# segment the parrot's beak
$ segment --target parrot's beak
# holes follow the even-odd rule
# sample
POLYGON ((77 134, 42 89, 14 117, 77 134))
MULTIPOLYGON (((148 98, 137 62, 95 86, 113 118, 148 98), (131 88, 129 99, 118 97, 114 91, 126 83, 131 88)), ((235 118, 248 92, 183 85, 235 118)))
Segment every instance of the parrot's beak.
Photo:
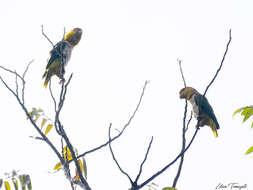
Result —
POLYGON ((180 99, 186 98, 184 91, 186 89, 184 88, 179 91, 179 95, 180 99))
POLYGON ((185 95, 184 94, 180 94, 179 98, 180 96, 180 100, 181 99, 185 98, 185 95))
POLYGON ((80 30, 82 29, 78 30, 78 33, 81 37, 82 33, 82 30, 80 30))

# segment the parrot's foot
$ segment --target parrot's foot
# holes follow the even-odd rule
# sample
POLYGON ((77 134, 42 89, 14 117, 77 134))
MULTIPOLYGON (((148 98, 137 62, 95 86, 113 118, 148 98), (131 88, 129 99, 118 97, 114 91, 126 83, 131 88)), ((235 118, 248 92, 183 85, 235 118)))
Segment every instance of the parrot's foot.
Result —
POLYGON ((62 78, 59 83, 60 84, 64 84, 65 80, 66 79, 62 78))

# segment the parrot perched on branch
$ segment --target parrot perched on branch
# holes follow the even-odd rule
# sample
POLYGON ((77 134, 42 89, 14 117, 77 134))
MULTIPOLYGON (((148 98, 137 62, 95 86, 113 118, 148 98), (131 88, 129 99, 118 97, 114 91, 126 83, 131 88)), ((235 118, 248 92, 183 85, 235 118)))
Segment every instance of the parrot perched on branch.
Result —
POLYGON ((213 110, 207 99, 202 95, 195 89, 191 87, 186 87, 182 89, 181 89, 179 93, 181 99, 185 99, 189 101, 191 103, 194 115, 197 119, 198 121, 198 125, 197 127, 201 126, 202 127, 205 125, 209 126, 212 130, 214 134, 215 137, 219 137, 218 136, 217 130, 219 129, 219 124, 217 120, 213 110))
POLYGON ((81 38, 82 34, 82 29, 78 28, 75 28, 65 35, 64 39, 57 43, 54 47, 50 52, 50 57, 47 64, 45 73, 44 73, 42 78, 45 78, 44 83, 44 87, 46 88, 52 76, 54 75, 58 76, 61 80, 62 82, 64 79, 65 67, 70 59, 73 48, 78 44, 81 38))

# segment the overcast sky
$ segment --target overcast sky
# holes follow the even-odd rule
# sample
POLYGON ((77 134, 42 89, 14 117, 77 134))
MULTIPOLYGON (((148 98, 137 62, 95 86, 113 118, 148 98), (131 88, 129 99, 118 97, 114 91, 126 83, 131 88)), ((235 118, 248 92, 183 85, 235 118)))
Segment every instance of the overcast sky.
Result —
MULTIPOLYGON (((161 0, 136 0, 50 1, 9 0, 1 3, 0 9, 1 31, 1 65, 22 73, 29 61, 34 60, 27 74, 26 83, 26 105, 30 110, 33 106, 42 108, 49 118, 54 118, 53 104, 48 89, 44 89, 42 77, 52 45, 41 35, 41 24, 50 39, 55 43, 62 39, 64 26, 67 32, 76 27, 83 28, 83 35, 79 45, 74 50, 71 59, 66 68, 66 77, 74 73, 61 116, 65 128, 74 146, 82 153, 107 141, 108 137, 108 127, 111 122, 113 128, 120 130, 128 120, 135 108, 146 80, 150 81, 146 89, 141 106, 130 126, 120 138, 113 145, 115 154, 123 168, 134 178, 137 173, 150 139, 154 137, 148 160, 144 166, 140 182, 145 180, 175 158, 181 149, 181 132, 184 107, 184 101, 179 99, 178 94, 183 85, 177 61, 181 59, 187 85, 195 88, 202 93, 214 75, 220 64, 229 36, 229 29, 232 29, 232 42, 222 69, 206 96, 213 108, 220 124, 219 137, 215 139, 209 127, 201 128, 189 151, 185 155, 185 161, 177 186, 179 190, 214 190, 220 182, 225 185, 230 183, 247 184, 248 189, 252 189, 253 155, 244 155, 245 151, 253 145, 251 123, 242 124, 240 116, 232 117, 233 112, 239 107, 252 104, 252 85, 253 3, 249 0, 214 0, 210 1, 196 0, 179 0, 175 1, 161 0)), ((38 135, 29 122, 17 102, 0 83, 1 95, 0 104, 1 124, 0 143, 1 147, 0 176, 13 169, 30 174, 32 178, 33 189, 39 190, 50 189, 71 189, 62 172, 51 174, 53 167, 58 161, 54 154, 45 143, 28 137, 38 135)), ((112 160, 108 147, 86 156, 88 168, 88 182, 93 190, 109 189, 113 190, 128 189, 130 185, 126 177, 121 174, 112 160)), ((153 181, 157 185, 159 190, 167 186, 171 186, 177 169, 177 163, 153 181)), ((0 75, 14 87, 15 79, 0 70, 0 75)), ((196 120, 193 120, 187 134, 188 143, 195 129, 196 120)), ((56 145, 61 144, 53 129, 48 136, 56 145)), ((55 77, 51 80, 56 93, 60 87, 59 79, 55 77)), ((118 134, 115 129, 112 134, 118 134)))

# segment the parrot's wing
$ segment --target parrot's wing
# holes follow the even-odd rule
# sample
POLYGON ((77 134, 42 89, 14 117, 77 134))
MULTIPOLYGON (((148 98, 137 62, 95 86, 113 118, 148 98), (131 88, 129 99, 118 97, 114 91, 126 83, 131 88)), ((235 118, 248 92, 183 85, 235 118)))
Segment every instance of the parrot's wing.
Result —
POLYGON ((196 104, 199 108, 199 114, 204 113, 208 115, 215 123, 216 124, 216 128, 219 129, 219 125, 213 110, 206 97, 205 97, 200 94, 196 94, 194 97, 194 99, 196 104))
POLYGON ((67 46, 67 42, 63 40, 63 41, 58 42, 50 52, 50 57, 48 61, 48 63, 46 67, 47 70, 53 62, 57 59, 61 58, 66 59, 64 54, 64 50, 67 46))

